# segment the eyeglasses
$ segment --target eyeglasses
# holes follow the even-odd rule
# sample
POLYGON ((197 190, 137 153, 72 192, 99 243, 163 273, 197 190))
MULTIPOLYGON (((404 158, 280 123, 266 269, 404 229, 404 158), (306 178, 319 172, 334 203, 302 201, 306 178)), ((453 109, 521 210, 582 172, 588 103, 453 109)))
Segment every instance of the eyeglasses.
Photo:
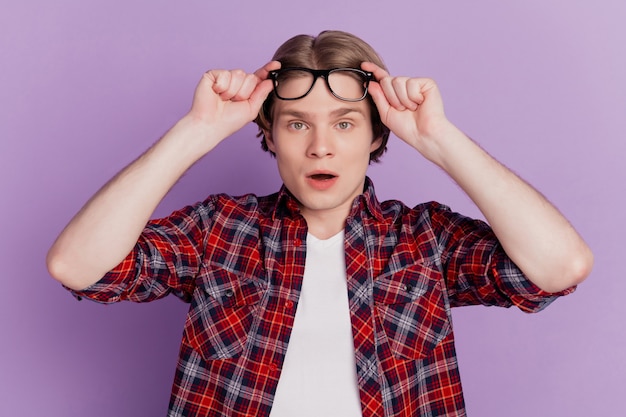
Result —
POLYGON ((282 100, 295 100, 303 98, 310 93, 317 79, 320 77, 324 78, 329 91, 338 99, 351 102, 355 102, 363 100, 367 94, 369 82, 372 80, 373 74, 356 68, 341 68, 325 70, 316 70, 307 68, 295 67, 269 71, 269 78, 273 80, 275 95, 282 100))

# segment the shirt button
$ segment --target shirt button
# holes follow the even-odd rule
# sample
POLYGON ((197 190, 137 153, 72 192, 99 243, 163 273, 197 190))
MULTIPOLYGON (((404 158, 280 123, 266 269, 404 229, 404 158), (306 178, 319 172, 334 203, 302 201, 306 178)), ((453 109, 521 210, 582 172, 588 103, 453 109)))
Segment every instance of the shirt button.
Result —
POLYGON ((302 245, 302 240, 298 238, 297 237, 294 241, 294 246, 299 247, 302 245))
POLYGON ((234 294, 235 293, 231 290, 227 290, 225 293, 225 296, 229 298, 233 296, 234 294))
POLYGON ((293 308, 294 304, 293 301, 289 300, 285 302, 285 308, 289 310, 293 308))
POLYGON ((275 363, 273 363, 269 365, 269 370, 273 372, 276 372, 278 369, 278 365, 275 363))

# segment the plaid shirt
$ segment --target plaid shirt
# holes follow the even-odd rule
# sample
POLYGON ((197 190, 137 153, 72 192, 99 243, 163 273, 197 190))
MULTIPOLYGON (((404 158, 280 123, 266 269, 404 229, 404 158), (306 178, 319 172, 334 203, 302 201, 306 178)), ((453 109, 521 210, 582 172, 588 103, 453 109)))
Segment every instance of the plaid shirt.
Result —
MULTIPOLYGON (((266 197, 216 195, 162 219, 149 222, 134 249, 122 263, 93 286, 74 294, 105 303, 127 300, 139 302, 151 301, 171 293, 190 303, 169 408, 169 416, 269 416, 288 345, 302 283, 305 262, 307 226, 295 200, 283 186, 280 192, 266 197)), ((354 201, 345 225, 345 250, 350 317, 354 341, 357 377, 363 416, 465 416, 465 410, 451 324, 450 307, 478 304, 518 307, 527 313, 541 310, 558 296, 571 292, 573 288, 558 294, 547 294, 527 280, 502 249, 490 228, 483 222, 465 218, 434 202, 408 208, 398 201, 377 202, 371 182, 367 178, 365 192, 354 201)))

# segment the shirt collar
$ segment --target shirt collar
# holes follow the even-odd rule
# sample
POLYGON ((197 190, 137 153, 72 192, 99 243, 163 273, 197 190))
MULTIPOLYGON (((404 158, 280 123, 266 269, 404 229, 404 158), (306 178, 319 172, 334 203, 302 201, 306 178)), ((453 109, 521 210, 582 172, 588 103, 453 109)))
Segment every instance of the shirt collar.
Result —
POLYGON ((364 192, 355 198, 350 212, 348 217, 354 217, 360 212, 368 214, 377 220, 382 221, 384 220, 379 202, 376 197, 373 183, 369 177, 365 177, 364 192))
POLYGON ((276 200, 276 204, 272 214, 272 218, 273 222, 277 218, 283 218, 287 217, 291 218, 295 216, 300 214, 300 209, 299 204, 295 197, 291 194, 284 184, 283 184, 277 196, 276 200))
MULTIPOLYGON (((354 217, 360 212, 365 212, 379 221, 383 221, 382 211, 379 203, 376 197, 374 187, 370 178, 366 176, 365 180, 363 193, 356 197, 352 204, 348 217, 354 217)), ((300 214, 300 209, 299 204, 295 197, 291 194, 284 184, 283 184, 277 196, 275 209, 273 211, 272 220, 283 217, 292 217, 300 214)))

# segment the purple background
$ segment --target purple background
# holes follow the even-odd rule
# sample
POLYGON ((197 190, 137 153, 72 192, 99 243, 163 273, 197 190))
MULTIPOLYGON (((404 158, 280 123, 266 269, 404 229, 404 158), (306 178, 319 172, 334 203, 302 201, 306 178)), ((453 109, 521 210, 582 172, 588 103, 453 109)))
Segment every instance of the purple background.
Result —
MULTIPOLYGON (((301 3, 285 0, 215 2, 207 0, 169 1, 33 0, 3 4, 0 20, 0 179, 2 227, 0 254, 0 416, 153 416, 165 413, 187 306, 174 298, 143 305, 125 303, 107 307, 75 300, 50 278, 44 265, 45 252, 66 222, 103 183, 157 139, 187 110, 197 80, 205 69, 239 67, 251 72, 267 61, 278 45, 292 35, 334 28, 350 31, 366 39, 379 51, 394 74, 432 76, 440 84, 449 117, 490 152, 537 187, 561 209, 592 246, 597 260, 592 276, 572 295, 558 301, 540 315, 526 315, 516 310, 473 307, 453 310, 459 359, 470 416, 573 416, 626 415, 625 308, 619 297, 626 288, 623 275, 624 239, 626 96, 626 4, 623 0, 429 1, 322 1, 301 3)), ((157 210, 160 216, 214 192, 274 192, 280 184, 274 161, 260 151, 253 126, 248 126, 218 147, 184 176, 157 210)), ((472 216, 481 215, 454 183, 394 137, 381 164, 369 169, 381 198, 398 198, 411 205, 434 198, 472 216)))

